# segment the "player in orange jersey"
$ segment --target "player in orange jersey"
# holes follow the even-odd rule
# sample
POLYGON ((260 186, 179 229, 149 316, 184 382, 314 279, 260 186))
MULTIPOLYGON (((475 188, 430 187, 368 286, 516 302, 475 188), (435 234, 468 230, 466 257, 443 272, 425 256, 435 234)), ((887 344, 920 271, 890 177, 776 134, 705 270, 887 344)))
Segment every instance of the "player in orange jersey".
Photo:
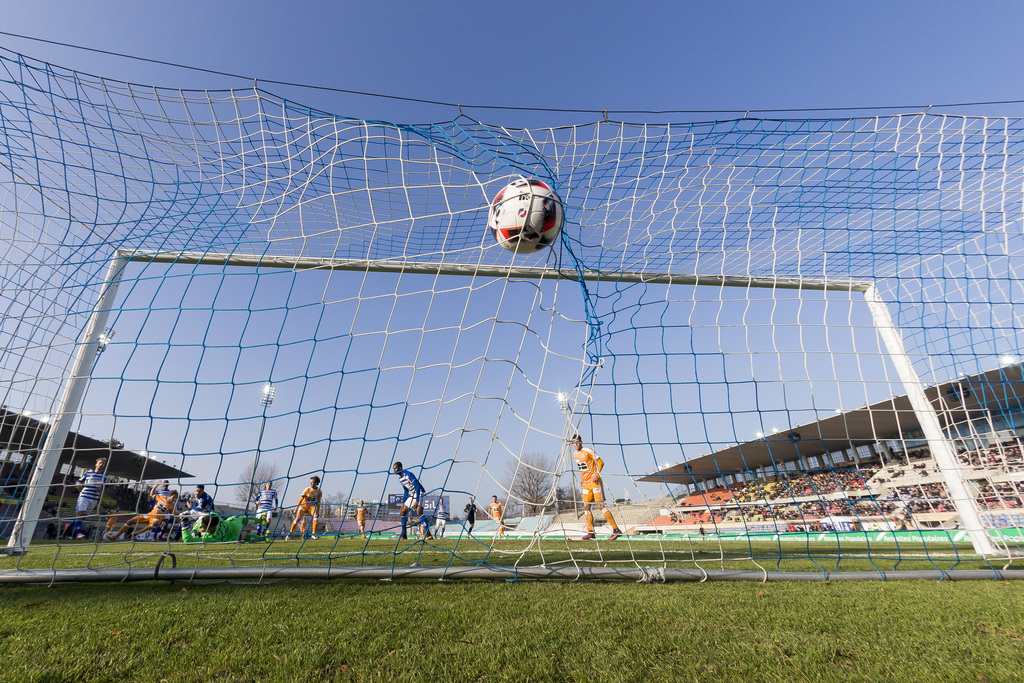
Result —
POLYGON ((162 484, 157 484, 150 491, 153 507, 147 514, 130 517, 114 535, 109 540, 118 541, 130 531, 133 539, 162 523, 166 517, 174 515, 178 496, 177 491, 159 488, 162 484), (145 521, 145 525, 139 530, 138 526, 145 521))
POLYGON ((600 473, 604 466, 603 462, 592 449, 583 447, 582 438, 577 434, 572 437, 572 444, 575 450, 573 458, 581 474, 581 484, 584 513, 587 533, 583 536, 583 540, 595 539, 593 516, 591 509, 591 504, 597 505, 612 528, 612 532, 609 540, 614 540, 622 535, 610 510, 606 509, 603 500, 603 485, 602 478, 600 473))
POLYGON ((360 532, 365 538, 368 538, 366 531, 366 517, 368 509, 363 500, 360 500, 356 509, 356 517, 360 532))
POLYGON ((492 498, 492 502, 488 507, 489 514, 491 515, 492 519, 496 521, 498 525, 498 537, 503 538, 505 537, 505 526, 503 521, 504 513, 504 507, 500 502, 499 504, 496 494, 492 498))
POLYGON ((318 537, 315 534, 319 515, 322 493, 319 488, 320 482, 320 477, 313 475, 310 480, 310 486, 303 491, 296 506, 295 516, 289 531, 284 540, 289 540, 291 534, 296 532, 297 527, 301 528, 304 536, 306 532, 306 526, 303 522, 304 517, 311 517, 311 533, 310 538, 314 540, 318 537))

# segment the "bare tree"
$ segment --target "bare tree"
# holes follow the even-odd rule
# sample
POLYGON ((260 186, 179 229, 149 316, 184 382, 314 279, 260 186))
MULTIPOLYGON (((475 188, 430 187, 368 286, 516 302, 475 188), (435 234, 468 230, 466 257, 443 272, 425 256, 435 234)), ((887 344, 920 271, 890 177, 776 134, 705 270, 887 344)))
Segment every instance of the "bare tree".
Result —
POLYGON ((540 514, 550 509, 553 503, 554 467, 553 461, 542 453, 526 453, 519 459, 506 464, 503 486, 509 492, 509 504, 514 502, 522 507, 523 514, 540 514))
POLYGON ((324 516, 331 518, 344 518, 348 505, 348 496, 339 490, 335 492, 324 496, 324 516))
POLYGON ((561 512, 574 511, 580 506, 582 499, 581 493, 576 485, 575 480, 573 480, 566 486, 561 486, 557 488, 555 495, 555 512, 561 512))
POLYGON ((235 499, 243 507, 252 502, 258 490, 268 481, 278 478, 280 471, 279 466, 273 462, 264 461, 257 464, 255 474, 253 470, 253 464, 249 464, 242 472, 239 477, 238 484, 235 488, 235 499))

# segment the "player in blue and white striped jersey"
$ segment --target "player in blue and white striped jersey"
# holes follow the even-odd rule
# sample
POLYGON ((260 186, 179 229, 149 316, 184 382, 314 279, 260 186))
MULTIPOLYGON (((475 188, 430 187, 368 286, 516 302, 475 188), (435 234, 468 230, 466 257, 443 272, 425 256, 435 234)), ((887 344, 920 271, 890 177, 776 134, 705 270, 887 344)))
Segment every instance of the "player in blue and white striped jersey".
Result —
POLYGON ((267 481, 262 489, 258 491, 255 497, 257 525, 256 530, 256 535, 263 535, 265 531, 269 531, 270 525, 274 515, 275 510, 279 507, 278 494, 274 488, 271 481, 267 481))
POLYGON ((425 493, 425 489, 413 473, 408 470, 404 469, 401 462, 396 461, 393 466, 393 471, 398 477, 404 489, 404 495, 400 512, 401 522, 401 539, 407 539, 407 517, 410 510, 414 508, 420 519, 425 540, 433 539, 429 527, 429 521, 424 512, 421 501, 425 493))
POLYGON ((436 522, 435 527, 435 537, 439 539, 444 538, 446 526, 449 516, 448 511, 444 503, 443 497, 439 497, 437 506, 435 510, 435 518, 436 522))
POLYGON ((76 505, 76 518, 73 523, 72 536, 76 539, 85 538, 82 529, 82 518, 91 514, 96 507, 101 497, 103 488, 108 479, 104 471, 107 463, 106 458, 98 458, 95 463, 94 469, 85 471, 76 483, 79 493, 76 505))

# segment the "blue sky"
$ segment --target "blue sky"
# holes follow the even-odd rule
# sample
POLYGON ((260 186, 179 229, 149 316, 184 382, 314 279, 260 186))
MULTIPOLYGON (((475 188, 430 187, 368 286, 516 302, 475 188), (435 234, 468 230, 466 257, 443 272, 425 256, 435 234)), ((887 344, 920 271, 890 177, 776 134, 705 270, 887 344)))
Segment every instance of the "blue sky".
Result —
MULTIPOLYGON (((514 3, 288 2, 63 3, 43 0, 30 3, 2 1, 4 31, 259 78, 469 105, 606 110, 726 110, 913 105, 1024 99, 1019 85, 1024 79, 1024 6, 1013 2, 789 3, 721 2, 522 2, 514 3)), ((107 76, 157 85, 204 88, 241 84, 236 81, 0 36, 0 44, 39 58, 107 76)), ((450 108, 270 86, 271 90, 342 115, 404 121, 452 119, 450 108)), ((511 125, 550 125, 554 115, 478 111, 473 118, 511 125)), ((572 114, 561 119, 579 122, 593 117, 572 114)))
MULTIPOLYGON (((264 89, 305 105, 346 116, 395 122, 443 121, 459 115, 458 107, 400 100, 396 97, 462 104, 472 118, 513 127, 547 126, 595 121, 605 109, 619 120, 682 121, 732 118, 746 110, 899 106, 1022 99, 1024 7, 1002 1, 966 8, 958 3, 747 3, 619 2, 421 3, 181 2, 172 4, 1 2, 3 31, 261 79, 264 89), (281 81, 393 96, 379 98, 266 83, 281 81), (587 110, 581 113, 471 108, 475 106, 587 110), (629 110, 722 112, 657 115, 613 112, 629 110)), ((66 67, 115 79, 168 87, 206 89, 250 86, 251 81, 168 67, 0 35, 0 46, 66 67)), ((238 436, 223 449, 247 461, 259 408, 244 396, 237 405, 220 412, 238 419, 238 436)), ((294 446, 296 395, 284 387, 273 410, 285 416, 266 432, 271 449, 294 446)), ((127 347, 121 335, 97 368, 119 386, 132 361, 113 362, 127 347)), ((1024 106, 1017 104, 942 111, 1018 115, 1024 106)), ((473 471, 453 474, 465 491, 476 491, 473 471)), ((218 444, 183 444, 195 454, 218 449, 218 444)), ((757 425, 745 421, 735 438, 750 438, 757 425)), ((138 414, 138 405, 114 410, 120 417, 138 414)), ((357 497, 376 498, 382 491, 353 491, 357 497)), ((559 415, 542 428, 557 433, 559 415)), ((202 440, 201 424, 188 437, 202 440)), ((490 475, 501 477, 501 465, 493 465, 490 475)))

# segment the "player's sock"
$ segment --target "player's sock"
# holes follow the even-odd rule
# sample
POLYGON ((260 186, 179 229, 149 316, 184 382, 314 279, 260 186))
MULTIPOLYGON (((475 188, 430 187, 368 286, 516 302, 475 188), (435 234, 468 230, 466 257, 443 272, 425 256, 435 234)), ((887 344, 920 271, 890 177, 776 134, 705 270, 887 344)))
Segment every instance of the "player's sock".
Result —
POLYGON ((404 537, 407 535, 407 516, 401 516, 401 536, 404 537))
POLYGON ((606 509, 603 512, 604 516, 608 523, 613 529, 618 529, 617 524, 610 510, 606 509))
POLYGON ((430 531, 428 519, 425 514, 420 517, 421 526, 423 530, 424 538, 431 536, 430 531))
POLYGON ((584 516, 585 520, 585 526, 588 533, 594 533, 594 520, 592 512, 586 512, 584 516))
POLYGON ((76 538, 81 533, 82 527, 82 519, 75 519, 73 522, 73 534, 76 538))

